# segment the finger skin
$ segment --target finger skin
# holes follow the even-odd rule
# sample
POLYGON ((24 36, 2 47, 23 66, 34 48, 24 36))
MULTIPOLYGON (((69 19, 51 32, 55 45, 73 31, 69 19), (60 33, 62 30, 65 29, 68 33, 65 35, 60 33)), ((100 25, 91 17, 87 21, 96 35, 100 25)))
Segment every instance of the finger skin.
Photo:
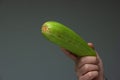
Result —
POLYGON ((63 54, 65 54, 75 62, 78 60, 78 56, 75 55, 69 51, 63 48, 60 49, 65 53, 63 54))
POLYGON ((95 48, 93 44, 94 43, 88 43, 88 47, 89 45, 94 51, 95 49, 95 48))
POLYGON ((89 72, 84 75, 80 77, 79 76, 79 80, 92 80, 98 76, 98 71, 92 71, 90 72, 89 72))
POLYGON ((98 71, 99 69, 100 68, 96 65, 92 64, 85 64, 85 65, 81 67, 81 68, 77 70, 77 74, 82 76, 83 75, 91 71, 98 71))
POLYGON ((76 66, 80 67, 84 65, 85 64, 97 64, 98 62, 96 57, 94 56, 84 56, 86 57, 81 57, 78 61, 78 65, 76 66))
MULTIPOLYGON (((60 48, 64 53, 65 54, 70 58, 76 63, 79 61, 77 60, 81 57, 79 57, 76 55, 75 55, 71 52, 63 48, 60 48)), ((94 49, 94 45, 92 43, 88 43, 88 46, 92 48, 93 49, 94 49)))
MULTIPOLYGON (((79 57, 76 55, 75 55, 71 52, 63 48, 60 49, 65 53, 63 54, 65 54, 70 58, 76 63, 79 61, 77 60, 81 57, 79 57)), ((93 49, 94 49, 94 45, 92 43, 88 43, 88 46, 92 48, 93 49)))
MULTIPOLYGON (((64 49, 61 50, 70 58, 75 62, 75 70, 77 74, 78 79, 81 80, 104 80, 103 68, 103 64, 102 61, 97 52, 96 51, 97 56, 92 57, 92 56, 79 57, 71 53, 71 52, 64 49), (89 67, 89 69, 87 68, 89 63, 90 64, 91 64, 92 67, 89 67), (98 68, 94 66, 94 65, 98 66, 98 68), (84 66, 88 65, 87 66, 87 67, 84 66)), ((94 45, 92 43, 88 43, 88 46, 92 48, 94 50, 95 50, 94 45)))

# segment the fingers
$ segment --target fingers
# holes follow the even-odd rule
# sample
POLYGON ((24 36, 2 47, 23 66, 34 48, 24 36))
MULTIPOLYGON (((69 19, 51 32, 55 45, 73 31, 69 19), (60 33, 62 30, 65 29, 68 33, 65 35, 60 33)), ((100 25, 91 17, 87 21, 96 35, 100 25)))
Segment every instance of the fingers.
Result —
POLYGON ((98 71, 92 71, 87 73, 83 76, 79 77, 79 80, 92 80, 98 76, 98 71))
POLYGON ((88 43, 88 47, 89 45, 92 49, 96 49, 95 48, 93 44, 94 43, 88 43))
POLYGON ((86 64, 79 69, 77 75, 78 73, 80 77, 81 74, 81 76, 91 71, 98 71, 99 69, 100 68, 96 65, 90 64, 86 64))
POLYGON ((91 80, 96 77, 98 76, 99 68, 98 64, 98 60, 97 57, 93 56, 84 56, 86 57, 81 57, 78 61, 78 63, 76 65, 76 72, 79 79, 80 80, 91 80))
POLYGON ((92 56, 87 56, 85 57, 81 57, 78 61, 77 65, 79 68, 84 65, 87 64, 97 64, 98 63, 98 59, 96 57, 92 56))
POLYGON ((63 48, 60 49, 69 57, 74 61, 77 62, 77 59, 78 57, 67 50, 63 48))
MULTIPOLYGON (((97 53, 97 52, 95 53, 98 55, 94 56, 89 56, 79 57, 75 55, 69 51, 63 48, 62 47, 62 51, 69 57, 73 60, 74 60, 76 64, 75 67, 76 72, 79 79, 80 80, 99 80, 97 79, 102 80, 103 80, 104 76, 103 78, 103 67, 102 62, 98 54, 97 53)), ((88 46, 92 48, 94 50, 95 50, 94 45, 92 43, 88 43, 88 46)))
MULTIPOLYGON (((63 48, 60 49, 69 57, 74 61, 75 61, 76 64, 77 62, 79 57, 75 55, 69 51, 63 48)), ((89 46, 93 49, 94 49, 94 45, 92 43, 88 43, 88 47, 89 46)))

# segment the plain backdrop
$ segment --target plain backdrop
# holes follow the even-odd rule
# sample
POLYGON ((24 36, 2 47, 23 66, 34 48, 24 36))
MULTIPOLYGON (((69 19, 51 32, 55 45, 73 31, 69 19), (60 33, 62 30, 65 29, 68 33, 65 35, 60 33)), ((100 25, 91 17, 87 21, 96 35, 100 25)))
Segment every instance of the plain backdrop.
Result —
POLYGON ((46 21, 52 20, 54 21, 58 21, 62 23, 72 29, 80 35, 88 42, 93 42, 104 64, 104 70, 105 75, 108 79, 109 80, 119 80, 120 78, 120 64, 119 59, 120 53, 119 55, 120 46, 119 48, 120 40, 120 7, 119 2, 109 0, 109 1, 86 0, 0 0, 0 80, 77 80, 76 75, 74 69, 74 62, 70 59, 61 51, 59 47, 47 41, 42 35, 40 29, 42 24, 46 21))

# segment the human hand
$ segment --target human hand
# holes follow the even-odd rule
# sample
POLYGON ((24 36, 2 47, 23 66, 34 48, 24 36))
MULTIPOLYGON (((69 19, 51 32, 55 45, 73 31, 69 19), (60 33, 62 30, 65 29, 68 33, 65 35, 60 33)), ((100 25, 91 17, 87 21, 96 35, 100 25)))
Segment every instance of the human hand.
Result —
MULTIPOLYGON (((97 53, 96 51, 97 56, 91 56, 79 57, 73 54, 69 51, 66 50, 62 48, 62 51, 75 62, 75 68, 76 74, 78 78, 78 80, 104 80, 103 68, 103 64, 98 54, 97 53)), ((92 43, 88 43, 89 46, 93 49, 94 49, 94 47, 92 43)))

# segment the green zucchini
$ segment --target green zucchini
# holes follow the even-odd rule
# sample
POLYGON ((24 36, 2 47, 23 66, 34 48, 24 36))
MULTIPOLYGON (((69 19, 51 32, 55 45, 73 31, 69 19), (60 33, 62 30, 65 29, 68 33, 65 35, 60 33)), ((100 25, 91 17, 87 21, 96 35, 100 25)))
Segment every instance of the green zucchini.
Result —
POLYGON ((64 25, 58 22, 54 21, 49 21, 45 22, 42 26, 41 31, 42 33, 49 41, 54 43, 63 48, 64 48, 69 51, 78 56, 96 56, 96 52, 91 48, 90 48, 85 40, 80 37, 80 35, 79 35, 71 29, 64 25))

